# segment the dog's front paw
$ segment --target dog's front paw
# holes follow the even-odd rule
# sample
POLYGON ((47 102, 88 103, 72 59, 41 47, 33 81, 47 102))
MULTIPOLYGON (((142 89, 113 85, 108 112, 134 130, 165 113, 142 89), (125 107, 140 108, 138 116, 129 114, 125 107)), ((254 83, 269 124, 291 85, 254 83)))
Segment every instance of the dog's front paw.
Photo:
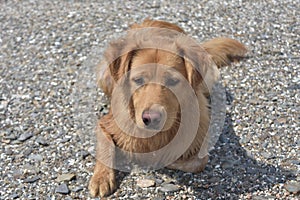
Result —
POLYGON ((105 168, 103 169, 95 169, 94 174, 91 179, 89 183, 89 189, 90 193, 93 197, 97 197, 98 196, 103 197, 111 194, 116 188, 116 184, 114 170, 112 169, 105 168))

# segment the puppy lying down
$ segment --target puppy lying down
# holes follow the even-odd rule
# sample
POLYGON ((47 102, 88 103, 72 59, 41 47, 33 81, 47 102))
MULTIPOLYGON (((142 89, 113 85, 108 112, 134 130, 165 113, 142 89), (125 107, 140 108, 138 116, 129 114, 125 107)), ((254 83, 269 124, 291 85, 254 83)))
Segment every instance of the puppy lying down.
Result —
POLYGON ((240 60, 246 53, 246 48, 242 44, 235 40, 227 38, 216 38, 200 44, 187 36, 181 28, 173 24, 161 21, 145 20, 142 24, 133 24, 123 37, 111 43, 104 53, 104 60, 99 66, 100 73, 99 85, 111 101, 111 108, 108 114, 102 117, 98 122, 96 131, 97 143, 96 163, 93 175, 89 184, 89 189, 92 196, 105 196, 110 194, 116 189, 115 170, 128 170, 125 166, 131 162, 147 169, 157 169, 163 167, 196 173, 203 170, 208 161, 208 131, 210 124, 210 114, 207 98, 213 86, 219 78, 219 67, 230 65, 232 62, 240 60))

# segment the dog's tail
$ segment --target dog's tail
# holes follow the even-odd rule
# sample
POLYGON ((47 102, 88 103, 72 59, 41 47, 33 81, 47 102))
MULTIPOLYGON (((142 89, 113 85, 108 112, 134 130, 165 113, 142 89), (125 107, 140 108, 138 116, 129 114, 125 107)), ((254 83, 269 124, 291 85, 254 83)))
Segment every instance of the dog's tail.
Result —
POLYGON ((202 42, 202 47, 211 55, 213 60, 218 67, 219 68, 230 65, 233 62, 237 62, 244 58, 247 51, 246 47, 244 45, 237 41, 233 39, 227 38, 216 38, 203 43, 202 42))

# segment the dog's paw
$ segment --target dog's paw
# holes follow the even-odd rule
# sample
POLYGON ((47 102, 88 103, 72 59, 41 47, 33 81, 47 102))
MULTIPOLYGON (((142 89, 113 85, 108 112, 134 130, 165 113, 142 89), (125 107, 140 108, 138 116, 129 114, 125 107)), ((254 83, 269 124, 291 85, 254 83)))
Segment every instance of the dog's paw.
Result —
POLYGON ((99 196, 102 197, 110 195, 116 188, 116 183, 115 179, 114 170, 110 169, 108 170, 101 170, 96 172, 92 177, 89 183, 89 189, 91 196, 95 197, 99 196))

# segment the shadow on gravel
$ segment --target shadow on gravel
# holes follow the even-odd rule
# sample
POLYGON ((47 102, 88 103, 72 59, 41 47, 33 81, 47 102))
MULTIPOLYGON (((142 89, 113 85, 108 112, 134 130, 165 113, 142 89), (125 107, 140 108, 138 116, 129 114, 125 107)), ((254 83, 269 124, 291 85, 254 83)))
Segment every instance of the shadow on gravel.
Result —
MULTIPOLYGON (((271 188, 278 183, 284 183, 289 180, 295 180, 295 177, 292 172, 270 165, 256 161, 251 153, 240 145, 240 138, 235 133, 233 129, 232 118, 230 114, 227 114, 224 126, 223 131, 215 147, 215 149, 210 152, 210 159, 204 171, 198 174, 185 173, 177 171, 173 171, 165 169, 160 170, 161 173, 164 173, 175 179, 183 187, 191 187, 194 192, 193 195, 201 199, 207 199, 208 197, 214 199, 237 199, 239 195, 257 191, 263 191, 271 188)), ((233 98, 231 94, 227 92, 227 103, 231 104, 233 98)))
MULTIPOLYGON (((240 145, 241 138, 235 134, 233 127, 232 118, 230 113, 227 113, 222 133, 214 149, 210 153, 210 159, 204 171, 198 174, 188 173, 176 170, 162 169, 146 173, 146 178, 149 177, 156 180, 162 180, 162 177, 169 179, 169 182, 180 186, 184 192, 192 192, 187 194, 188 197, 192 196, 198 199, 238 199, 241 194, 247 195, 247 193, 252 193, 256 191, 260 191, 271 190, 275 185, 296 179, 292 172, 270 165, 257 161, 251 153, 251 152, 240 145)), ((167 195, 160 191, 159 189, 165 182, 156 181, 156 188, 159 190, 143 190, 136 186, 136 178, 141 178, 126 172, 117 171, 117 184, 118 188, 127 187, 130 185, 135 189, 131 192, 139 194, 143 196, 147 195, 149 192, 155 194, 155 199, 165 199, 167 195)), ((233 99, 233 95, 226 91, 227 105, 231 105, 233 99)), ((118 197, 118 195, 123 195, 124 191, 119 190, 115 193, 109 197, 113 199, 118 197)), ((169 192, 170 198, 177 196, 174 192, 169 192)), ((277 198, 275 197, 269 196, 266 198, 277 198)), ((248 197, 252 198, 253 196, 248 197)))

